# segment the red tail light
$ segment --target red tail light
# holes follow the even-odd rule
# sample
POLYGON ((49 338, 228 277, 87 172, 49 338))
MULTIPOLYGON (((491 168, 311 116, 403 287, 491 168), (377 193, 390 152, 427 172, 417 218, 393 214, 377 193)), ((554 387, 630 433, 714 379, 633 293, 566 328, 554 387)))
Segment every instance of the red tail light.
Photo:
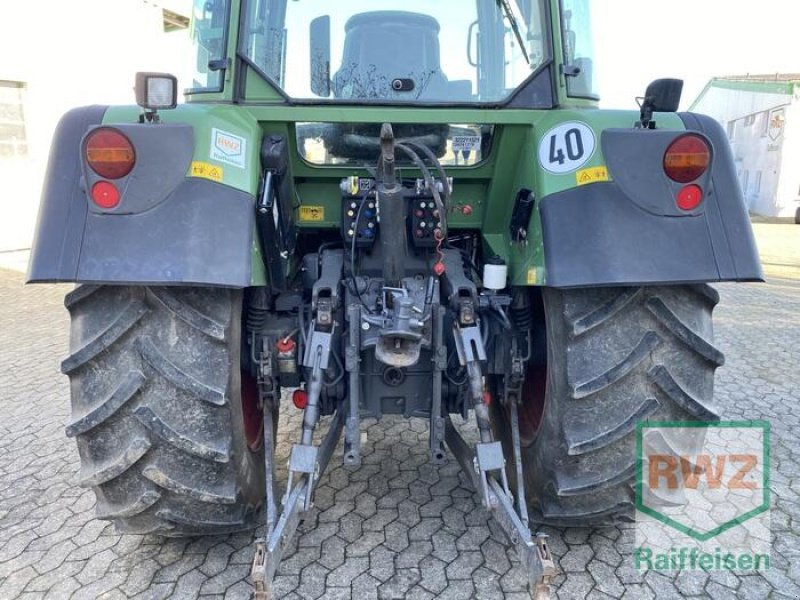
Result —
POLYGON ((93 201, 100 207, 106 209, 110 209, 116 207, 120 200, 120 194, 116 187, 111 183, 106 181, 98 181, 92 186, 91 195, 93 201))
POLYGON ((663 164, 664 171, 669 178, 679 183, 689 183, 700 177, 709 168, 711 151, 707 141, 703 137, 692 134, 687 134, 681 136, 672 142, 665 153, 663 164))
POLYGON ((703 191, 698 185, 692 184, 684 187, 679 191, 676 199, 676 203, 679 208, 685 211, 691 211, 699 206, 703 199, 703 191))
POLYGON ((126 176, 133 168, 136 160, 134 147, 126 136, 114 129, 105 127, 94 130, 87 138, 85 145, 86 161, 93 171, 102 177, 109 179, 116 179, 126 176))

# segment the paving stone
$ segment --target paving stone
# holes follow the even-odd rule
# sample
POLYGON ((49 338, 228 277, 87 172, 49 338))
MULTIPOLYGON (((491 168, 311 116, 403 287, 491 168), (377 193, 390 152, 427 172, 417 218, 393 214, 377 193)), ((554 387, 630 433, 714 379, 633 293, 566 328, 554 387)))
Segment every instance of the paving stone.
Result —
POLYGON ((145 591, 153 582, 154 575, 161 567, 154 559, 146 559, 134 565, 130 571, 127 579, 122 587, 128 596, 132 596, 145 591))
POLYGON ((337 536, 334 536, 325 540, 322 545, 320 552, 320 558, 318 563, 329 570, 335 569, 344 563, 345 559, 345 550, 346 542, 337 536))
POLYGON ((370 565, 369 574, 382 582, 387 581, 394 573, 394 559, 395 553, 382 545, 373 550, 369 555, 370 565))
POLYGON ((384 531, 387 526, 398 518, 397 512, 390 509, 377 509, 375 514, 364 522, 363 527, 363 531, 384 531))
POLYGON ((25 552, 12 559, 0 564, 0 580, 10 576, 24 569, 29 566, 35 566, 39 564, 45 554, 44 552, 25 552))
POLYGON ((252 596, 252 587, 247 581, 240 581, 227 590, 224 596, 224 600, 250 600, 252 596))
POLYGON ((365 600, 377 597, 379 585, 382 583, 367 573, 363 573, 356 578, 351 582, 352 598, 360 600, 365 600))
POLYGON ((707 573, 702 571, 681 571, 675 578, 674 583, 677 589, 685 596, 701 595, 709 577, 707 573))
POLYGON ((441 530, 433 535, 432 540, 434 548, 433 555, 442 560, 449 563, 456 559, 458 555, 458 551, 456 547, 456 536, 443 530, 441 530))
POLYGON ((473 582, 470 578, 469 580, 459 580, 449 581, 446 589, 436 597, 440 600, 462 600, 465 598, 471 598, 475 597, 475 587, 473 582))
POLYGON ((601 592, 595 588, 586 596, 586 600, 617 600, 618 597, 612 596, 608 594, 601 592))
POLYGON ((673 600, 673 599, 678 600, 682 598, 681 594, 675 587, 671 579, 666 575, 651 570, 646 573, 645 578, 645 583, 652 589, 658 593, 658 597, 673 600))
POLYGON ((352 544, 358 540, 362 534, 362 530, 363 518, 355 512, 351 512, 343 517, 338 524, 338 536, 345 540, 348 544, 352 544))
MULTIPOLYGON (((74 591, 80 589, 81 585, 72 577, 67 577, 56 582, 47 592, 44 597, 45 600, 62 600, 71 596, 74 591)), ((7 596, 9 599, 14 598, 14 596, 7 596)))
POLYGON ((172 596, 175 598, 186 598, 184 599, 196 598, 199 594, 202 586, 208 578, 206 574, 199 570, 193 570, 181 576, 178 580, 173 589, 172 596))
POLYGON ((587 566, 595 554, 593 550, 590 546, 574 546, 565 555, 560 558, 559 562, 559 566, 564 572, 571 573, 581 573, 586 572, 587 566))
POLYGON ((135 600, 165 600, 169 598, 171 600, 173 589, 175 585, 174 583, 157 583, 150 586, 148 589, 141 593, 131 597, 135 600))
POLYGON ((297 598, 301 597, 293 591, 299 586, 299 575, 284 575, 278 574, 275 579, 273 589, 276 598, 288 598, 292 597, 297 598))
POLYGON ((729 588, 733 590, 737 589, 740 584, 740 580, 733 572, 725 570, 717 570, 709 572, 709 581, 716 583, 729 588))
POLYGON ((713 581, 708 583, 705 589, 705 592, 708 598, 712 600, 730 600, 732 597, 732 593, 730 589, 713 581))
POLYGON ((226 569, 217 575, 208 579, 200 586, 200 593, 224 593, 231 586, 249 576, 251 568, 247 565, 229 565, 226 569))
POLYGON ((463 551, 446 567, 446 572, 448 580, 457 579, 471 579, 474 571, 483 563, 484 559, 483 555, 479 552, 475 551, 471 552, 463 551))
POLYGON ((206 553, 204 562, 198 567, 201 572, 207 576, 211 577, 220 573, 225 570, 229 563, 230 557, 234 550, 233 547, 227 544, 216 544, 206 553))
POLYGON ((398 521, 394 521, 385 528, 385 540, 384 545, 391 550, 396 553, 400 552, 407 548, 409 544, 408 533, 408 527, 400 522, 398 521))
POLYGON ((651 588, 644 584, 627 584, 625 587, 625 592, 623 595, 621 600, 653 600, 656 598, 656 594, 651 588))
POLYGON ((100 578, 106 575, 112 562, 116 559, 116 555, 110 550, 105 550, 92 556, 85 564, 84 568, 75 578, 83 585, 87 585, 96 581, 100 578))
POLYGON ((378 589, 378 597, 382 600, 397 600, 405 598, 411 588, 420 581, 421 577, 419 569, 397 569, 393 575, 384 583, 378 589))
MULTIPOLYGON (((283 559, 279 567, 279 574, 283 575, 294 574, 298 574, 306 567, 312 563, 320 559, 321 555, 321 549, 310 547, 309 548, 285 554, 283 559)), ((243 562, 241 564, 252 564, 252 554, 249 561, 243 562)))
POLYGON ((29 566, 25 566, 7 576, 0 585, 0 598, 15 598, 21 594, 30 581, 37 577, 37 573, 33 567, 29 566))
POLYGON ((445 571, 447 563, 432 556, 426 556, 420 562, 419 567, 421 576, 420 585, 432 593, 437 594, 444 590, 447 586, 448 582, 445 571))
POLYGON ((188 554, 165 567, 161 568, 154 577, 154 582, 158 583, 165 582, 174 582, 184 574, 193 570, 200 566, 204 561, 205 556, 198 554, 188 554))
POLYGON ((334 587, 349 587, 354 579, 369 569, 369 561, 368 557, 350 557, 340 566, 329 573, 326 578, 326 585, 334 587))
POLYGON ((612 567, 600 561, 594 561, 588 565, 588 570, 595 582, 595 589, 611 596, 619 598, 624 592, 624 587, 619 581, 612 567))
POLYGON ((87 585, 83 584, 81 588, 75 591, 69 600, 96 600, 106 593, 109 592, 124 582, 126 578, 126 574, 117 572, 107 574, 101 578, 92 582, 87 585))
POLYGON ((738 595, 745 598, 767 598, 772 590, 770 583, 758 575, 742 576, 740 585, 738 589, 738 595))
POLYGON ((320 598, 324 596, 326 587, 326 578, 330 570, 317 563, 312 563, 300 574, 300 583, 295 591, 303 598, 320 598))
POLYGON ((474 572, 472 579, 475 589, 476 597, 482 600, 503 599, 504 594, 500 584, 500 576, 496 573, 482 566, 474 572))
POLYGON ((431 541, 416 541, 412 543, 396 556, 395 561, 396 568, 405 568, 418 567, 421 560, 431 554, 433 547, 431 541))

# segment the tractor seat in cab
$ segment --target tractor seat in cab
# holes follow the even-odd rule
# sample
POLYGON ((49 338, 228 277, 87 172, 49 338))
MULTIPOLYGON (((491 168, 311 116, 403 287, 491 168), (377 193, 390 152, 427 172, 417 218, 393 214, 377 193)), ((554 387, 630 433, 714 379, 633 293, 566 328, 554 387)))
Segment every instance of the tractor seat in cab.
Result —
POLYGON ((429 100, 446 98, 451 93, 446 76, 441 72, 439 38, 440 25, 435 19, 427 15, 401 11, 375 11, 355 15, 346 22, 342 65, 333 77, 333 91, 337 98, 350 99, 429 100))

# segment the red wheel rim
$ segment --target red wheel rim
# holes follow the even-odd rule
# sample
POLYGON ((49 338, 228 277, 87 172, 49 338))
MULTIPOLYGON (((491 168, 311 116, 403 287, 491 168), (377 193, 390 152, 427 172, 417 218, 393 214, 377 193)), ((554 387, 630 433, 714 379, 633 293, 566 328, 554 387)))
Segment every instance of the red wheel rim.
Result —
POLYGON ((241 394, 242 414, 245 436, 248 447, 254 452, 259 450, 263 443, 263 411, 259 408, 258 401, 258 389, 256 380, 248 373, 242 370, 241 375, 241 394))
POLYGON ((521 445, 527 446, 532 443, 541 425, 545 410, 547 381, 547 365, 529 365, 522 388, 522 402, 518 410, 521 445))

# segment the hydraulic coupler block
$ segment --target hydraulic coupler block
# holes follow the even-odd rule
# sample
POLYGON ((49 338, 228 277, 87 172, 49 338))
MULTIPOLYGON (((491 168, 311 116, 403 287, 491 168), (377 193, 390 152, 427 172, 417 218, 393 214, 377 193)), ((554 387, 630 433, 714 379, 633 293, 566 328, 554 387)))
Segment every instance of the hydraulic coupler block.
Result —
POLYGON ((341 236, 348 248, 354 244, 359 248, 368 248, 372 246, 377 238, 379 230, 377 200, 374 188, 374 180, 366 178, 349 177, 342 180, 340 186, 342 193, 341 236))

